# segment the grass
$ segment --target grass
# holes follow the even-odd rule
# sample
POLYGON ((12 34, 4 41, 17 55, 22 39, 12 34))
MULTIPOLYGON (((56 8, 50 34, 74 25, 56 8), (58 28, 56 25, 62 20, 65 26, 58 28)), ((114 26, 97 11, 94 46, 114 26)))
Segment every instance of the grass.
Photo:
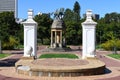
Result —
POLYGON ((67 53, 63 54, 59 54, 61 53, 56 54, 52 53, 48 53, 50 54, 43 54, 38 58, 66 58, 75 59, 79 59, 77 58, 79 57, 74 54, 65 54, 67 53))
POLYGON ((10 56, 10 54, 0 53, 0 59, 10 56))
POLYGON ((107 55, 113 58, 118 59, 120 60, 120 54, 109 54, 107 55))

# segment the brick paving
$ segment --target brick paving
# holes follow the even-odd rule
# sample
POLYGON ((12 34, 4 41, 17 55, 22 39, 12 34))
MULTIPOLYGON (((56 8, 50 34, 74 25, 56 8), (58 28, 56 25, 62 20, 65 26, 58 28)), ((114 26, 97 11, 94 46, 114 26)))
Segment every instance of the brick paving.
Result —
POLYGON ((76 66, 85 65, 89 63, 88 61, 84 60, 79 60, 75 59, 77 60, 71 59, 62 59, 58 58, 60 59, 48 59, 36 60, 31 63, 35 65, 49 66, 74 66, 72 65, 76 66), (72 63, 72 64, 71 65, 71 63, 72 63))
MULTIPOLYGON (((99 58, 99 60, 103 61, 106 65, 108 67, 120 67, 120 62, 112 59, 110 58, 105 57, 107 56, 102 55, 107 53, 103 51, 99 51, 98 53, 97 51, 97 58, 99 58)), ((107 54, 111 53, 112 52, 108 52, 107 54)))
POLYGON ((116 77, 109 78, 103 79, 95 79, 98 80, 120 80, 120 76, 118 76, 116 77))
MULTIPOLYGON (((112 52, 102 51, 97 51, 97 59, 98 57, 101 61, 105 62, 106 66, 108 70, 108 73, 101 75, 88 76, 72 77, 31 77, 23 75, 20 75, 16 73, 14 66, 15 62, 23 55, 21 52, 12 51, 12 54, 13 52, 14 56, 9 57, 7 61, 6 59, 6 62, 11 63, 8 61, 12 60, 16 60, 15 61, 11 61, 12 65, 12 66, 7 65, 3 66, 0 65, 0 80, 120 80, 120 62, 113 59, 109 58, 105 56, 104 55, 104 54, 108 54, 112 52)), ((75 51, 73 52, 79 55, 82 54, 80 53, 82 52, 77 50, 75 51)), ((45 47, 45 46, 43 47, 39 47, 40 49, 44 49, 45 47)), ((40 50, 39 53, 41 53, 40 50)), ((74 47, 76 46, 71 46, 74 47)), ((77 49, 76 47, 75 49, 77 49)), ((2 61, 1 59, 0 61, 2 61)))

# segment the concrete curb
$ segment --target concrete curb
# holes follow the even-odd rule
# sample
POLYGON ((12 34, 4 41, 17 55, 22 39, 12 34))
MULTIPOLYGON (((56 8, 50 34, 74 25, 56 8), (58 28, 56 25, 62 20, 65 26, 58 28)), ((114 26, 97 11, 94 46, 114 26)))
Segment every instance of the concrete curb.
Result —
POLYGON ((110 57, 104 54, 103 56, 104 56, 110 59, 120 62, 120 60, 110 57))

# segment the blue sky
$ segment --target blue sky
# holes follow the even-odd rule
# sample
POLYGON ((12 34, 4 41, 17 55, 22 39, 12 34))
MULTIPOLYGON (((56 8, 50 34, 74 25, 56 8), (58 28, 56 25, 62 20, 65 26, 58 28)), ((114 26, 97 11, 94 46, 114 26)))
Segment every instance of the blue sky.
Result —
POLYGON ((27 18, 27 13, 28 9, 33 9, 34 11, 34 15, 35 15, 39 12, 46 13, 53 12, 57 9, 62 8, 66 8, 64 9, 68 8, 73 9, 73 4, 74 6, 75 1, 78 1, 81 7, 81 17, 82 15, 82 14, 86 12, 87 9, 90 9, 94 12, 92 13, 99 14, 100 14, 101 18, 102 17, 107 13, 116 12, 120 13, 120 0, 114 0, 116 1, 112 0, 18 0, 18 18, 25 18, 23 19, 27 18))

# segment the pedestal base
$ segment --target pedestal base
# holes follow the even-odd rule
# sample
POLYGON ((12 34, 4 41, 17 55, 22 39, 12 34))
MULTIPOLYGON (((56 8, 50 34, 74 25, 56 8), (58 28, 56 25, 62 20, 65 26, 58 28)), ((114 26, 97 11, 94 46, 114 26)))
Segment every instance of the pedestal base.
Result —
POLYGON ((20 59, 25 60, 35 60, 35 59, 34 55, 33 57, 23 57, 20 59))
POLYGON ((31 76, 40 76, 55 77, 72 77, 79 76, 94 75, 104 74, 105 68, 105 63, 104 63, 97 59, 88 59, 84 60, 78 59, 79 60, 67 59, 38 59, 33 61, 27 60, 21 60, 19 61, 15 64, 17 73, 20 74, 31 76), (50 62, 55 62, 53 63, 50 62))

